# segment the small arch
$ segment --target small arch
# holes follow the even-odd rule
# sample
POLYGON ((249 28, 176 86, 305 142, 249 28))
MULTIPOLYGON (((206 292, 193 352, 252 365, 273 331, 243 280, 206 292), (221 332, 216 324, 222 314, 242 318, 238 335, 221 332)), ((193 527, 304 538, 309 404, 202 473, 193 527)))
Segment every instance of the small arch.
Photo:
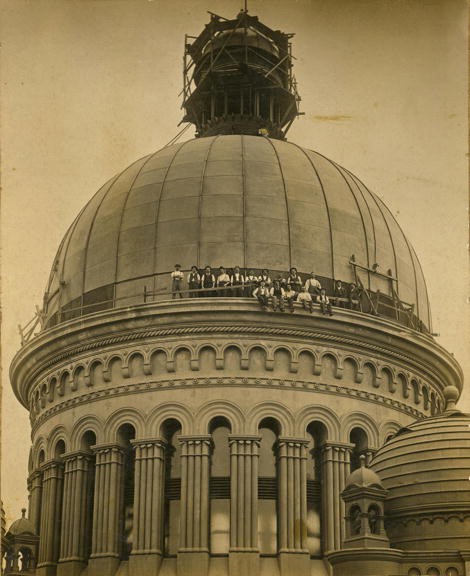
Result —
POLYGON ((409 397, 409 392, 410 388, 409 386, 408 379, 405 374, 401 373, 397 373, 397 381, 398 387, 400 390, 403 398, 405 398, 405 399, 409 397))
POLYGON ((349 537, 360 535, 362 530, 362 512, 360 506, 354 503, 349 509, 348 516, 349 537))
POLYGON ((224 357, 224 370, 227 372, 233 372, 238 373, 241 369, 241 363, 242 351, 238 346, 230 345, 225 347, 223 351, 224 357))
POLYGON ((388 390, 389 392, 394 393, 396 389, 396 386, 393 373, 391 369, 387 367, 383 367, 381 371, 381 375, 384 386, 384 389, 388 390))
POLYGON ((447 568, 445 572, 445 576, 459 576, 459 572, 457 568, 452 566, 451 566, 447 568))
POLYGON ((172 419, 177 420, 180 424, 183 436, 194 433, 194 420, 193 415, 189 409, 183 404, 173 402, 169 403, 163 403, 153 408, 151 412, 148 414, 145 429, 147 438, 148 437, 160 436, 162 424, 165 420, 172 419))
POLYGON ((419 568, 415 567, 411 567, 408 571, 408 576, 421 576, 422 573, 421 572, 419 568))
POLYGON ((379 506, 375 504, 371 504, 368 509, 367 513, 368 517, 367 519, 369 527, 369 532, 372 534, 378 534, 381 532, 381 528, 380 523, 382 514, 379 506))
POLYGON ((428 576, 440 576, 441 574, 440 570, 436 566, 432 566, 428 568, 427 567, 426 574, 428 576))
POLYGON ((285 347, 278 347, 274 353, 274 363, 273 367, 274 371, 278 374, 288 375, 290 372, 292 358, 292 354, 290 350, 285 347))
POLYGON ((432 416, 436 415, 437 411, 437 409, 436 396, 434 392, 431 392, 431 414, 432 416))
POLYGON ((283 436, 292 436, 294 429, 294 419, 292 414, 286 406, 275 402, 263 402, 254 406, 248 413, 246 417, 246 423, 247 433, 256 434, 260 421, 267 418, 271 418, 279 422, 280 426, 280 430, 279 434, 283 436))
POLYGON ((214 400, 203 405, 198 411, 195 416, 195 421, 197 424, 198 432, 204 434, 209 433, 210 421, 217 417, 224 417, 229 423, 233 434, 240 434, 243 430, 243 414, 239 407, 235 404, 225 400, 214 400))
POLYGON ((205 345, 198 350, 199 364, 199 370, 206 373, 208 372, 212 372, 216 370, 216 349, 212 346, 205 345))
POLYGON ((338 367, 339 362, 338 358, 334 354, 330 352, 325 352, 327 353, 322 354, 321 359, 322 368, 321 372, 321 376, 325 378, 336 378, 338 367))
POLYGON ((91 386, 100 386, 104 384, 103 365, 102 361, 98 360, 94 360, 90 365, 89 371, 90 377, 90 382, 91 386))
POLYGON ((375 388, 379 387, 377 375, 377 368, 373 363, 369 362, 365 362, 363 366, 363 384, 367 387, 375 387, 375 388))
POLYGON ((111 382, 115 383, 121 381, 123 377, 123 368, 122 370, 123 363, 123 359, 119 356, 114 356, 107 361, 106 369, 109 373, 111 382))
POLYGON ((68 370, 64 370, 60 375, 59 378, 59 382, 57 390, 60 396, 64 395, 64 393, 69 391, 68 385, 70 384, 71 378, 71 374, 68 370))
POLYGON ((411 382, 411 386, 413 393, 413 398, 414 402, 416 405, 420 404, 421 399, 420 388, 418 383, 416 379, 412 379, 411 382))
POLYGON ((266 349, 258 345, 256 345, 251 347, 248 351, 248 368, 250 372, 257 373, 263 373, 266 371, 266 367, 267 353, 266 349))
POLYGON ((155 375, 163 374, 167 372, 167 354, 165 350, 161 349, 157 349, 151 352, 150 359, 150 363, 151 371, 152 375, 157 376, 155 375))
POLYGON ((429 392, 428 388, 425 386, 423 386, 422 389, 423 404, 424 410, 428 411, 430 407, 430 403, 429 392))
POLYGON ((130 377, 142 377, 145 375, 144 370, 144 358, 142 354, 138 352, 135 352, 130 355, 128 362, 129 373, 130 377))
POLYGON ((359 368, 357 361, 352 357, 348 356, 343 359, 343 379, 348 382, 357 382, 357 376, 359 368))
POLYGON ((314 374, 315 368, 315 356, 313 352, 309 350, 302 350, 298 355, 298 368, 297 373, 299 377, 310 377, 314 374))
POLYGON ((57 379, 56 377, 52 377, 49 382, 48 389, 48 400, 49 402, 53 402, 55 398, 56 391, 57 385, 57 379))
POLYGON ((181 346, 176 349, 173 356, 174 360, 174 371, 178 373, 179 372, 187 372, 191 370, 191 350, 185 346, 181 346))
POLYGON ((73 373, 71 386, 71 390, 74 391, 79 389, 83 389, 85 386, 85 368, 83 365, 79 365, 74 368, 73 373))

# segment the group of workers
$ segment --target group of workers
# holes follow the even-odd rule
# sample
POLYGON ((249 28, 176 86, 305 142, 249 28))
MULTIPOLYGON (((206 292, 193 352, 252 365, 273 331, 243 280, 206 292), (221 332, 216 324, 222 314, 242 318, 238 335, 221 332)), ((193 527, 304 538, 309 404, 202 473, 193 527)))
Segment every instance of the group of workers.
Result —
POLYGON ((239 266, 235 266, 229 275, 222 265, 216 276, 209 265, 201 273, 197 266, 193 266, 187 276, 187 287, 183 287, 185 277, 180 265, 176 264, 171 275, 171 289, 173 299, 178 297, 183 298, 183 291, 187 291, 190 298, 219 296, 250 297, 256 297, 263 310, 270 309, 284 311, 287 305, 289 312, 294 312, 294 302, 301 303, 304 309, 313 312, 313 304, 318 303, 322 314, 332 315, 332 303, 337 306, 358 309, 362 290, 354 283, 346 284, 339 280, 334 283, 334 293, 330 300, 313 271, 304 283, 294 266, 290 269, 288 274, 285 278, 280 273, 275 279, 271 278, 267 269, 263 269, 258 277, 253 270, 248 270, 244 276, 241 271, 239 266))

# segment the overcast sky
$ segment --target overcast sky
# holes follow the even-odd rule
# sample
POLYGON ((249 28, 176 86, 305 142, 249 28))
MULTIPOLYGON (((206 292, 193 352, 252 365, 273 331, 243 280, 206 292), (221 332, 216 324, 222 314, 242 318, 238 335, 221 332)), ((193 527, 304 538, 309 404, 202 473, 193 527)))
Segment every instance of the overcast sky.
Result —
MULTIPOLYGON (((20 343, 16 327, 32 318, 36 304, 41 304, 52 261, 62 236, 82 206, 104 182, 138 158, 163 147, 179 131, 184 33, 197 35, 208 20, 207 9, 232 19, 242 6, 242 0, 2 0, 2 236, 3 498, 9 524, 27 502, 26 483, 30 428, 27 412, 13 399, 8 380, 8 366, 20 343)), ((249 11, 272 28, 294 33, 295 69, 305 115, 296 120, 288 135, 289 140, 318 151, 352 171, 388 205, 416 249, 427 280, 437 341, 454 354, 469 374, 467 211, 467 154, 466 0, 249 0, 249 11)), ((470 391, 466 392, 460 408, 470 412, 470 391)))

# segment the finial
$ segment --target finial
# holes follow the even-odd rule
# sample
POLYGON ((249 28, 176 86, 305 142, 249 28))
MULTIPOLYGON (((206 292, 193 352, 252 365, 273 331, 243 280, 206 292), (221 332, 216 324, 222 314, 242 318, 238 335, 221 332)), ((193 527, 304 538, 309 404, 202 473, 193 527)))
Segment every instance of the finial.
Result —
POLYGON ((26 508, 22 508, 21 510, 22 514, 22 518, 25 518, 26 512, 26 508))
POLYGON ((360 455, 360 464, 361 468, 365 468, 366 466, 366 456, 364 455, 360 455))
POLYGON ((445 409, 446 411, 455 410, 456 406, 456 403, 459 398, 460 394, 458 388, 452 385, 447 385, 443 391, 444 397, 446 401, 446 405, 445 409))

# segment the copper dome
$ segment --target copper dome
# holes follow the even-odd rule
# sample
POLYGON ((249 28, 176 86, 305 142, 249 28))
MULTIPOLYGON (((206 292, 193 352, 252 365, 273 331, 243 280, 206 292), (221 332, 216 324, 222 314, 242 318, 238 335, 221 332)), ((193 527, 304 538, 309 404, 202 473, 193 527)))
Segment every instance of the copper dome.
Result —
POLYGON ((354 280, 351 256, 362 266, 361 277, 365 287, 372 291, 389 292, 390 284, 384 275, 390 272, 395 279, 394 288, 399 299, 414 306, 414 313, 426 327, 430 327, 430 313, 424 277, 416 255, 393 216, 381 200, 348 171, 320 154, 289 142, 248 135, 223 135, 196 139, 166 147, 137 161, 104 185, 85 206, 64 237, 54 263, 45 297, 46 316, 49 321, 61 311, 63 320, 65 311, 80 309, 82 314, 106 307, 126 306, 141 302, 144 291, 163 292, 168 285, 168 275, 177 261, 187 270, 192 264, 274 270, 287 271, 292 265, 305 274, 313 270, 321 278, 350 282, 354 280), (376 263, 383 276, 371 272, 376 263))

